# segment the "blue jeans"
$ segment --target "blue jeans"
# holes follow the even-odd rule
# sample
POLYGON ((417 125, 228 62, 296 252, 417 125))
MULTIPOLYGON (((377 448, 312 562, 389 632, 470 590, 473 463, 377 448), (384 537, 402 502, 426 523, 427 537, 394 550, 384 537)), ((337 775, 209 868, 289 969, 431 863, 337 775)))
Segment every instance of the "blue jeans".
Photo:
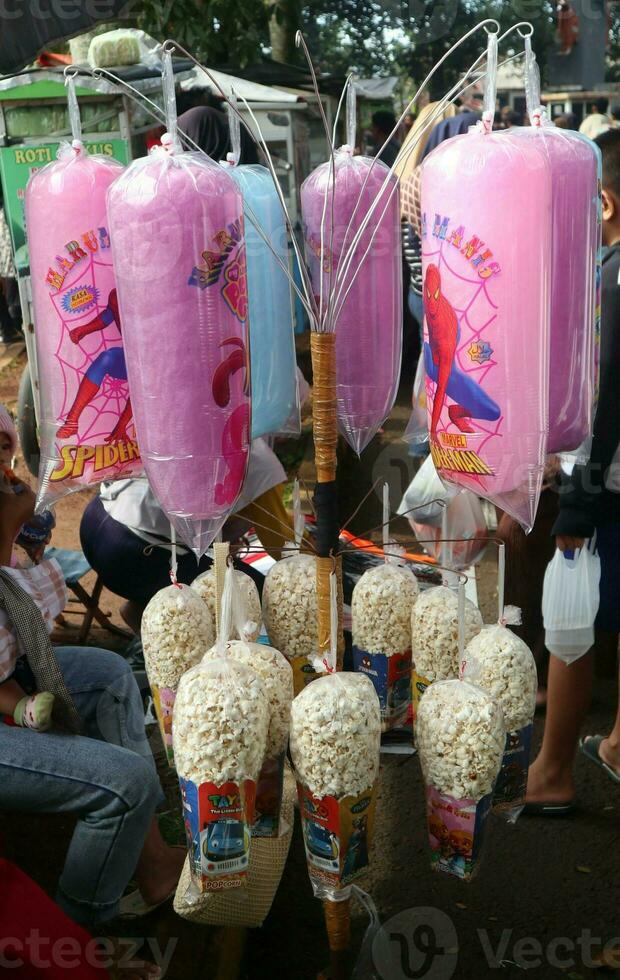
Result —
POLYGON ((125 660, 110 651, 88 648, 68 647, 55 650, 65 681, 83 721, 85 735, 76 736, 53 733, 41 733, 0 724, 0 808, 7 810, 78 814, 78 819, 58 886, 56 901, 72 919, 85 925, 99 923, 117 915, 118 902, 135 869, 149 827, 162 795, 154 761, 145 733, 143 709, 138 687, 125 660))

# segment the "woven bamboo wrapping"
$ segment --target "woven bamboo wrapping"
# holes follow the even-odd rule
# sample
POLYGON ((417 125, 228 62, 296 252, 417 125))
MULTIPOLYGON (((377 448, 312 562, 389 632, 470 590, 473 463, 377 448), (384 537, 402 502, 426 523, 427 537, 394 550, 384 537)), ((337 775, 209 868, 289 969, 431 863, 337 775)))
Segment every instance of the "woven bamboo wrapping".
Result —
POLYGON ((330 950, 334 953, 347 951, 350 946, 350 899, 342 901, 325 901, 323 905, 330 950))
POLYGON ((283 873, 292 837, 296 791, 296 785, 291 769, 287 764, 285 771, 282 811, 282 825, 285 829, 279 838, 253 838, 250 847, 250 860, 247 880, 245 886, 224 891, 201 894, 195 904, 189 904, 185 898, 191 878, 187 859, 184 866, 174 900, 174 908, 177 914, 190 921, 204 925, 253 928, 261 926, 269 912, 283 873))
POLYGON ((330 482, 336 479, 337 451, 336 355, 336 338, 334 333, 312 333, 310 338, 313 373, 313 425, 317 479, 319 483, 330 482))

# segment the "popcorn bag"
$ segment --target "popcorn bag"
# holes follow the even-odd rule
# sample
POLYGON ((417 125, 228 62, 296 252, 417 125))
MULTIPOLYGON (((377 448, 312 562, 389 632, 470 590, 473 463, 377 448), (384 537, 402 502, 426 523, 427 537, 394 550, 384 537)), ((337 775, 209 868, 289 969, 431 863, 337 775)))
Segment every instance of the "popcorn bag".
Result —
MULTIPOLYGON (((437 586, 422 592, 413 606, 411 620, 413 666, 412 681, 413 712, 415 721, 422 696, 431 683, 459 677, 458 612, 458 596, 446 586, 437 586)), ((483 624, 481 613, 469 599, 464 600, 464 639, 465 645, 479 632, 483 624)))
POLYGON ((484 691, 466 681, 448 680, 432 684, 421 700, 417 717, 416 740, 426 787, 427 817, 432 868, 466 880, 472 878, 477 871, 483 843, 485 826, 504 750, 505 732, 501 707, 484 691))
POLYGON ((256 784, 265 753, 269 720, 269 706, 264 684, 254 671, 229 657, 204 662, 187 672, 181 680, 176 697, 173 726, 173 742, 182 798, 184 819, 192 883, 186 897, 243 886, 246 882, 255 802, 256 784))
POLYGON ((150 600, 143 614, 141 630, 146 669, 153 697, 154 706, 169 766, 175 765, 172 740, 172 714, 178 685, 183 674, 200 661, 215 639, 215 633, 208 610, 198 595, 188 586, 177 584, 162 589, 150 600))
POLYGON ((322 677, 302 691, 293 702, 291 712, 291 754, 296 771, 304 840, 310 880, 316 897, 333 901, 349 898, 348 885, 369 866, 369 850, 373 833, 376 797, 375 785, 378 772, 381 722, 379 702, 372 682, 365 675, 352 673, 333 673, 322 677))
MULTIPOLYGON (((262 617, 260 597, 255 582, 250 576, 239 570, 235 570, 234 574, 239 600, 243 610, 244 618, 244 640, 255 641, 259 638, 262 617)), ((216 574, 214 567, 196 577, 190 586, 202 599, 206 604, 211 618, 214 636, 216 631, 216 574)), ((241 639, 234 625, 231 639, 241 639)))
POLYGON ((418 582, 409 567, 391 562, 366 570, 353 589, 352 604, 353 663, 355 671, 366 675, 372 682, 379 699, 382 732, 405 724, 411 704, 411 612, 418 593, 418 582))
POLYGON ((527 646, 518 636, 502 625, 485 626, 469 643, 466 650, 462 673, 463 677, 479 686, 501 705, 506 731, 503 759, 493 798, 493 807, 506 816, 510 822, 516 821, 524 805, 526 793, 537 685, 537 671, 533 655, 527 646))
POLYGON ((313 555, 297 553, 278 561, 271 569, 266 577, 263 589, 263 616, 270 643, 284 654, 293 669, 294 693, 299 694, 307 684, 319 676, 307 657, 315 657, 318 647, 316 580, 316 563, 313 555))
POLYGON ((293 673, 290 665, 284 656, 272 647, 258 643, 233 640, 215 646, 206 655, 203 662, 207 663, 219 657, 227 657, 253 670, 262 680, 269 705, 269 722, 264 761, 257 780, 255 805, 256 815, 252 830, 252 837, 278 837, 281 832, 281 813, 283 796, 284 764, 290 725, 290 709, 293 696, 293 673))

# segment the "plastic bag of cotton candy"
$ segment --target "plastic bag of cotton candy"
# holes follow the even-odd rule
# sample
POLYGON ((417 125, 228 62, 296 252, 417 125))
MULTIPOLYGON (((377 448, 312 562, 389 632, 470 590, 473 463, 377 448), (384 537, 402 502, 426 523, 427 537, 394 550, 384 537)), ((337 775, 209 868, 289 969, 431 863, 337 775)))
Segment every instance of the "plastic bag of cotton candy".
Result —
POLYGON ((315 896, 335 901, 348 897, 350 883, 369 866, 369 847, 373 836, 381 726, 379 702, 372 682, 362 674, 339 672, 321 677, 298 694, 292 704, 290 742, 292 759, 296 771, 300 809, 309 875, 315 896))
MULTIPOLYGON (((411 618, 413 669, 412 680, 413 709, 415 719, 422 694, 432 682, 458 678, 460 665, 459 642, 459 604, 458 595, 446 586, 437 586, 422 592, 413 606, 411 618)), ((483 622, 479 609, 465 597, 463 605, 464 620, 463 629, 463 640, 466 645, 482 628, 483 622)))
POLYGON ((254 823, 256 787, 266 750, 270 714, 268 698, 263 680, 251 668, 226 656, 203 662, 183 675, 177 692, 173 723, 173 742, 180 787, 192 883, 185 900, 196 899, 201 893, 241 887, 245 884, 249 865, 251 830, 254 823))
POLYGON ((426 787, 427 818, 432 868, 463 879, 470 879, 476 872, 480 858, 485 826, 504 752, 505 731, 501 705, 481 689, 466 681, 447 680, 432 684, 421 698, 417 715, 416 740, 426 787))
POLYGON ((382 731, 386 731, 405 724, 411 703, 411 613, 419 591, 415 576, 409 567, 396 559, 366 570, 354 587, 351 606, 352 616, 353 660, 355 671, 365 674, 372 682, 378 696, 381 710, 382 731))
POLYGON ((526 794, 537 686, 537 670, 533 655, 527 645, 514 633, 503 625, 485 626, 467 645, 461 675, 484 690, 501 705, 506 731, 503 759, 493 798, 493 806, 511 822, 515 822, 523 808, 526 794))
POLYGON ((183 674, 198 663, 215 640, 215 630, 207 608, 200 598, 189 586, 177 584, 161 589, 149 602, 142 617, 141 634, 146 668, 156 713, 169 764, 173 766, 172 725, 172 714, 178 685, 183 674))

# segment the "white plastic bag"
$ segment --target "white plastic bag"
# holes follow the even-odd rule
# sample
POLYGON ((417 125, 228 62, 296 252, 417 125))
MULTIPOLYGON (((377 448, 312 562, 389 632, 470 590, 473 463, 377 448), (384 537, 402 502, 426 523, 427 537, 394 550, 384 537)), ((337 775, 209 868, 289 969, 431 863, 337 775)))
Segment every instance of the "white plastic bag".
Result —
POLYGON ((428 427, 426 397, 426 385, 423 356, 418 361, 412 392, 412 409, 409 421, 402 439, 412 445, 418 445, 428 442, 428 427))
POLYGON ((543 589, 542 608, 545 631, 545 643, 550 652, 568 664, 582 657, 594 643, 594 622, 599 606, 600 558, 587 547, 576 550, 574 558, 568 558, 558 549, 546 570, 543 589))
POLYGON ((412 527, 414 522, 441 528, 444 506, 456 497, 460 488, 444 484, 438 475, 431 456, 429 455, 417 472, 414 478, 405 492, 397 511, 400 516, 407 516, 412 527))
POLYGON ((424 543, 424 549, 443 565, 456 570, 465 569, 479 560, 486 548, 488 533, 487 525, 479 498, 472 491, 463 490, 452 497, 448 502, 443 514, 441 528, 431 524, 419 523, 410 517, 410 522, 418 540, 424 543))

